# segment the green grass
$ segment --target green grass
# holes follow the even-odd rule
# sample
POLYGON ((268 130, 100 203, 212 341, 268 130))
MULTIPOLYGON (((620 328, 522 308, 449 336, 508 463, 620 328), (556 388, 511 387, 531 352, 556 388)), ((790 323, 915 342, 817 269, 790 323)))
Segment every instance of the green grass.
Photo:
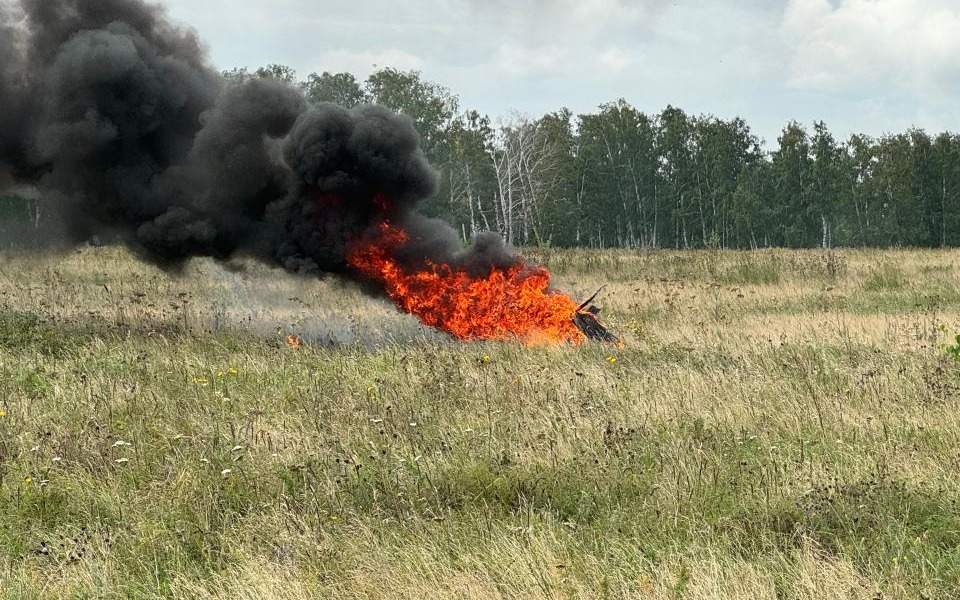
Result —
POLYGON ((863 289, 869 291, 884 291, 899 290, 907 286, 908 280, 906 276, 900 268, 888 263, 881 263, 878 267, 873 270, 863 283, 863 289))
POLYGON ((100 248, 62 259, 10 258, 3 272, 27 274, 16 282, 0 275, 0 596, 14 598, 608 597, 613 598, 952 598, 960 594, 960 489, 956 475, 960 428, 960 366, 944 350, 960 328, 960 302, 916 303, 958 288, 949 252, 564 253, 537 256, 558 271, 558 285, 577 294, 612 282, 601 301, 609 324, 627 337, 625 347, 529 347, 507 343, 457 343, 429 333, 349 286, 290 278, 255 266, 242 279, 202 262, 180 279, 170 279, 114 250, 100 248), (308 346, 296 352, 281 342, 289 330, 305 336, 308 346))

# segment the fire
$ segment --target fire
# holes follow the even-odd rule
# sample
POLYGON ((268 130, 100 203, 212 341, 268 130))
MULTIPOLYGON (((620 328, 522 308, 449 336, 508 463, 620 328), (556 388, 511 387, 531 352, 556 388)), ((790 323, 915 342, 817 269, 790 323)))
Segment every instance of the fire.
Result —
POLYGON ((445 331, 459 339, 518 339, 527 343, 582 343, 584 335, 573 322, 578 306, 570 297, 551 290, 548 270, 520 263, 508 268, 494 268, 484 276, 477 277, 449 265, 429 262, 424 270, 408 271, 394 257, 395 251, 406 243, 409 237, 406 231, 385 220, 379 224, 375 235, 353 245, 347 259, 350 266, 365 277, 380 284, 400 309, 416 316, 425 324, 445 331))
POLYGON ((298 335, 293 334, 286 336, 286 343, 288 347, 294 350, 299 350, 303 345, 303 340, 298 335))

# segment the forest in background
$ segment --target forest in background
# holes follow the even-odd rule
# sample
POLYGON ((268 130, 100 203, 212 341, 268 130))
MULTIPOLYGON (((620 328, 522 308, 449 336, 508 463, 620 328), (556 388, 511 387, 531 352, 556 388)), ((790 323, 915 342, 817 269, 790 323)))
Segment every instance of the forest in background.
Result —
MULTIPOLYGON (((378 103, 410 116, 419 132, 425 152, 437 170, 440 183, 436 193, 424 203, 423 212, 452 222, 467 241, 478 231, 494 230, 515 246, 622 248, 710 248, 898 246, 931 247, 960 246, 960 135, 947 132, 934 134, 918 129, 880 136, 852 135, 848 140, 836 140, 825 123, 788 123, 780 133, 777 149, 769 151, 744 119, 691 114, 670 105, 657 114, 644 113, 623 99, 601 105, 595 113, 575 114, 564 108, 538 117, 516 114, 496 120, 462 106, 459 97, 443 86, 424 79, 419 72, 381 68, 362 81, 349 73, 313 73, 301 81, 290 67, 274 64, 252 71, 236 69, 223 73, 230 80, 271 76, 302 87, 310 103, 331 102, 350 107, 366 103, 378 103)), ((0 199, 0 237, 12 221, 41 224, 42 200, 11 197, 0 199)))

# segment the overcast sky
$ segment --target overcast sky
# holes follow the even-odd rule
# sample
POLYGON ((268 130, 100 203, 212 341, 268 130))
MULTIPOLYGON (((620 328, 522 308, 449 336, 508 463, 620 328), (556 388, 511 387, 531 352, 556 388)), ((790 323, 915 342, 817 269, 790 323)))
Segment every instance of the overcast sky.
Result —
POLYGON ((657 112, 669 103, 694 113, 711 113, 724 118, 743 116, 772 147, 783 124, 792 119, 807 123, 823 118, 840 139, 856 131, 876 135, 917 126, 933 131, 960 129, 960 0, 396 0, 165 0, 174 19, 193 26, 209 46, 211 58, 218 67, 255 66, 275 62, 293 65, 302 77, 313 71, 350 71, 364 78, 376 65, 417 70, 459 94, 463 105, 497 117, 514 110, 534 116, 566 105, 575 112, 591 111, 601 104, 622 97, 644 111, 657 112))

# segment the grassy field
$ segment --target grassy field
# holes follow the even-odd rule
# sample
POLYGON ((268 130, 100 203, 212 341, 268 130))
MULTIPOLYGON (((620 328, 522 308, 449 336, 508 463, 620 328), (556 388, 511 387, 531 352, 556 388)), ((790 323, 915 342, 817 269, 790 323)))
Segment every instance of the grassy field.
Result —
POLYGON ((960 328, 960 252, 531 252, 556 273, 556 285, 582 298, 609 283, 601 301, 609 327, 625 336, 625 347, 526 347, 513 343, 454 343, 345 283, 296 279, 257 265, 227 269, 203 260, 170 277, 116 249, 84 249, 64 257, 0 257, 0 596, 8 598, 443 598, 868 599, 960 598, 960 366, 947 349, 960 328), (308 345, 295 351, 282 342, 286 333, 299 333, 308 345))

